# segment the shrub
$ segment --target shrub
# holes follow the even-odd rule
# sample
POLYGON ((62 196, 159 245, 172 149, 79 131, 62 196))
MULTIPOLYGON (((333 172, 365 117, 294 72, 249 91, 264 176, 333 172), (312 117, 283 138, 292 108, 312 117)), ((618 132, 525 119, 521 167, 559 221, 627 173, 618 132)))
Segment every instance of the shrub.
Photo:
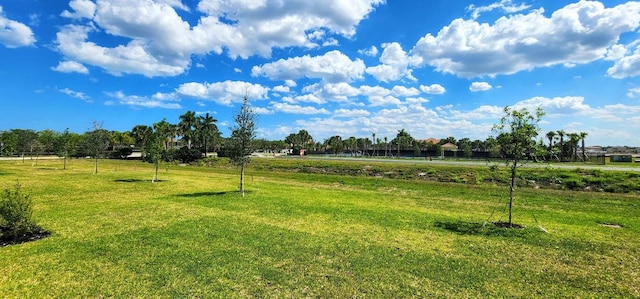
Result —
POLYGON ((579 178, 569 178, 564 181, 564 184, 568 189, 573 190, 580 190, 584 188, 584 184, 583 183, 579 178))
POLYGON ((13 190, 11 189, 5 189, 2 193, 0 199, 0 239, 13 240, 17 240, 25 236, 30 234, 38 228, 32 221, 32 202, 30 196, 21 192, 20 184, 16 184, 13 190))
POLYGON ((203 156, 202 152, 197 149, 190 149, 186 147, 181 147, 175 154, 174 158, 179 161, 183 163, 190 163, 202 158, 203 156))
POLYGON ((133 151, 130 147, 126 147, 119 149, 117 152, 119 156, 120 159, 125 159, 134 152, 133 151))

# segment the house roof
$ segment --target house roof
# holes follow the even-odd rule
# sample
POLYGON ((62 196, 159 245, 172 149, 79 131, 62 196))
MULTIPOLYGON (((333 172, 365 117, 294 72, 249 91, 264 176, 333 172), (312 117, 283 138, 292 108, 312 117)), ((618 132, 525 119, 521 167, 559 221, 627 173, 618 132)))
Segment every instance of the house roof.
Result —
POLYGON ((456 149, 458 148, 457 145, 450 143, 445 143, 447 144, 443 144, 441 147, 446 149, 447 148, 452 149, 456 149))
POLYGON ((427 138, 429 139, 425 139, 424 142, 427 143, 438 144, 440 141, 440 139, 432 138, 427 138))

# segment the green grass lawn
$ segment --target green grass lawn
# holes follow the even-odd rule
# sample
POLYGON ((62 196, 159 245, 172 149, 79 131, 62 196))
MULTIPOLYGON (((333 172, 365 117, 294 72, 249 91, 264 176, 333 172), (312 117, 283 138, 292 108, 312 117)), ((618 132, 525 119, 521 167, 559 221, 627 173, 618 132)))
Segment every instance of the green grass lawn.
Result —
POLYGON ((411 297, 566 297, 640 297, 640 201, 637 194, 618 194, 521 188, 517 192, 514 221, 525 226, 521 231, 479 226, 495 211, 491 221, 506 220, 504 206, 508 192, 506 188, 487 185, 440 183, 361 176, 343 176, 251 170, 247 174, 247 195, 244 199, 237 193, 238 177, 236 170, 198 167, 163 166, 160 173, 161 183, 151 183, 153 172, 151 164, 129 161, 100 161, 100 173, 93 175, 91 161, 73 160, 62 170, 62 161, 39 161, 37 166, 19 161, 0 161, 0 188, 10 188, 18 181, 35 202, 34 216, 37 224, 52 232, 51 237, 33 242, 0 247, 0 297, 36 298, 41 297, 293 297, 381 297, 388 298, 411 297))

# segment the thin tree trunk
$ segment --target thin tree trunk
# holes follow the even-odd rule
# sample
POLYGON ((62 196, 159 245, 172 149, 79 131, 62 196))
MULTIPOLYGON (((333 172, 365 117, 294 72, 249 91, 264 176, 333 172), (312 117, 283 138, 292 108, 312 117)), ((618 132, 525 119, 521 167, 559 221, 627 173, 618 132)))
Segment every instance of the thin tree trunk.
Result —
POLYGON ((245 196, 244 187, 244 177, 245 165, 244 162, 241 166, 240 186, 240 191, 243 197, 245 196))
POLYGON ((96 155, 95 161, 94 174, 97 174, 98 172, 98 159, 96 155))
POLYGON ((158 174, 159 164, 157 160, 156 160, 154 164, 155 164, 155 171, 154 180, 153 178, 152 182, 156 182, 160 181, 158 179, 158 174))
POLYGON ((66 170, 67 159, 67 155, 65 153, 63 165, 63 170, 66 170))
POLYGON ((512 213, 513 197, 515 185, 517 162, 518 161, 515 157, 511 168, 510 193, 509 191, 509 223, 508 221, 509 227, 512 227, 512 213))

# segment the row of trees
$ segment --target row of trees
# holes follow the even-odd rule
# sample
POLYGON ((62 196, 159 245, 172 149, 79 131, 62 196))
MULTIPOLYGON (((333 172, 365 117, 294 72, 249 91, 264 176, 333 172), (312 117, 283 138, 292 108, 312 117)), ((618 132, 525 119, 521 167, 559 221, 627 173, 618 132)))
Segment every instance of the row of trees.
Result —
MULTIPOLYGON (((216 152, 226 147, 228 139, 222 137, 216 124, 217 120, 209 114, 198 116, 192 111, 188 111, 179 117, 179 122, 174 124, 164 119, 151 125, 136 125, 129 131, 106 131, 98 124, 83 134, 72 133, 67 130, 60 132, 45 130, 38 132, 32 130, 16 129, 0 132, 0 155, 24 155, 37 156, 43 153, 64 156, 93 156, 95 144, 107 151, 111 152, 113 157, 125 157, 131 154, 131 145, 141 150, 144 157, 150 153, 159 153, 166 160, 171 160, 176 157, 166 154, 173 149, 184 147, 191 150, 191 156, 198 157, 198 151, 206 156, 210 152, 216 152), (159 142, 160 148, 152 148, 159 142)), ((377 138, 374 132, 371 139, 365 137, 358 138, 353 136, 346 138, 336 135, 317 143, 306 129, 290 134, 283 140, 254 139, 253 144, 254 148, 267 152, 275 152, 285 149, 292 149, 297 155, 302 149, 314 153, 324 153, 379 156, 384 157, 400 155, 401 151, 411 150, 417 155, 426 151, 440 153, 443 145, 449 143, 453 144, 467 157, 471 157, 474 152, 489 152, 491 156, 497 157, 502 154, 497 139, 491 136, 484 140, 464 138, 458 140, 452 136, 442 139, 437 143, 431 143, 424 140, 416 140, 404 129, 400 129, 392 139, 385 137, 377 138)), ((561 130, 547 132, 544 139, 540 138, 530 155, 537 159, 552 159, 560 161, 576 161, 585 159, 585 144, 586 132, 570 133, 561 130)), ((180 160, 189 160, 183 153, 180 160)))
MULTIPOLYGON (((284 141, 271 142, 264 140, 256 147, 265 150, 280 148, 291 148, 296 153, 305 148, 308 152, 330 152, 336 155, 343 153, 351 155, 359 155, 369 154, 375 156, 398 156, 403 151, 411 150, 417 155, 425 151, 438 153, 442 151, 442 146, 446 144, 452 144, 456 146, 457 150, 463 152, 465 157, 471 157, 474 152, 489 152, 489 156, 498 157, 506 154, 501 148, 496 137, 490 136, 484 140, 464 138, 458 140, 452 136, 440 140, 436 143, 425 140, 418 140, 412 137, 405 129, 400 129, 392 140, 387 137, 377 138, 374 132, 371 139, 367 138, 357 138, 352 136, 345 139, 338 135, 327 138, 322 142, 316 142, 306 130, 301 130, 297 133, 293 133, 287 136, 284 141)), ((562 130, 557 131, 551 131, 546 134, 546 140, 536 134, 535 138, 540 137, 533 148, 529 149, 528 153, 533 159, 542 160, 575 161, 586 159, 585 150, 585 138, 589 135, 585 132, 573 133, 567 133, 562 130), (548 144, 544 143, 548 139, 548 144)))

